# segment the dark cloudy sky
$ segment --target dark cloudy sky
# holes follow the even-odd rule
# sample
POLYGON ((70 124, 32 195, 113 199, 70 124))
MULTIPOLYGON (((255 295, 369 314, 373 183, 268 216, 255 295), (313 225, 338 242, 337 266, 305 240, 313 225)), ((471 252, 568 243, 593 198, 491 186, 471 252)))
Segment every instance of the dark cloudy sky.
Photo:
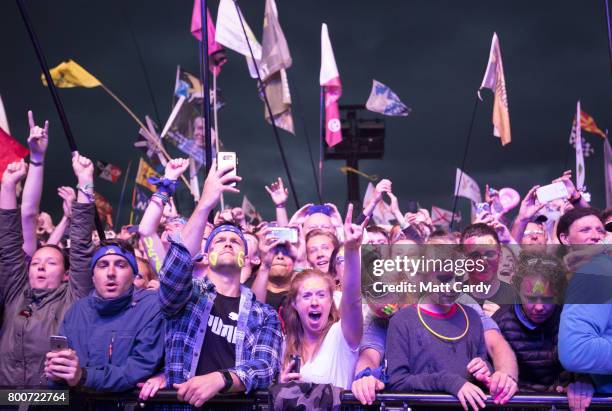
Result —
MULTIPOLYGON (((360 162, 362 171, 391 178, 402 205, 413 198, 429 209, 432 204, 451 209, 456 166, 460 164, 476 92, 485 70, 493 31, 499 34, 507 83, 513 142, 504 148, 491 134, 492 95, 486 91, 477 113, 466 171, 482 185, 513 186, 523 195, 532 185, 546 183, 562 173, 577 99, 602 128, 612 127, 611 72, 607 44, 604 1, 439 1, 389 0, 371 1, 277 0, 279 15, 294 60, 289 74, 297 136, 281 132, 301 203, 316 199, 305 143, 304 121, 315 153, 318 145, 320 41, 321 23, 327 22, 343 86, 342 104, 365 104, 374 78, 390 86, 413 110, 408 118, 387 118, 385 159, 360 162)), ((141 118, 155 112, 125 19, 132 26, 145 61, 163 123, 169 114, 177 64, 198 72, 198 42, 188 33, 193 0, 110 0, 104 1, 28 0, 28 7, 51 66, 72 57, 126 101, 141 118)), ((55 190, 58 185, 74 184, 67 145, 49 93, 39 82, 40 70, 14 0, 0 1, 0 38, 3 62, 0 89, 14 136, 24 143, 27 136, 27 109, 33 109, 37 120, 50 119, 51 125, 42 208, 52 211, 57 220, 61 209, 55 190)), ((227 105, 220 113, 220 135, 227 148, 238 152, 241 189, 268 218, 273 209, 263 186, 284 173, 271 129, 263 120, 263 107, 242 56, 231 52, 219 80, 227 105)), ((114 163, 124 168, 140 154, 132 145, 138 126, 100 89, 60 89, 60 94, 81 152, 93 158, 114 163)), ((601 138, 584 133, 596 153, 586 160, 586 183, 596 206, 604 207, 603 148, 601 138)), ((346 198, 346 178, 338 170, 343 161, 325 162, 324 199, 343 205, 346 198)), ((265 0, 242 0, 239 5, 253 30, 260 39, 265 0)), ((98 180, 96 189, 117 206, 121 185, 98 180)), ((214 17, 219 2, 209 1, 214 17)), ((242 197, 235 196, 228 201, 238 205, 242 197)), ((467 200, 460 200, 462 210, 467 211, 467 200)))

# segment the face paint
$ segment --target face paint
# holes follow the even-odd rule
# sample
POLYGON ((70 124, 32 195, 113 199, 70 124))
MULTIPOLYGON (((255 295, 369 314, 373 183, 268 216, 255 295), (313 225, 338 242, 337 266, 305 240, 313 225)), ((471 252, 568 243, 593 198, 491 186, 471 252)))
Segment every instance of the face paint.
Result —
POLYGON ((545 289, 546 289, 545 285, 541 280, 537 280, 533 285, 531 290, 533 295, 541 295, 545 293, 545 289))
POLYGON ((236 258, 237 266, 240 268, 244 267, 245 263, 245 254, 243 251, 239 251, 236 258))
POLYGON ((218 258, 218 253, 214 252, 210 252, 208 257, 209 263, 212 267, 216 266, 218 258))

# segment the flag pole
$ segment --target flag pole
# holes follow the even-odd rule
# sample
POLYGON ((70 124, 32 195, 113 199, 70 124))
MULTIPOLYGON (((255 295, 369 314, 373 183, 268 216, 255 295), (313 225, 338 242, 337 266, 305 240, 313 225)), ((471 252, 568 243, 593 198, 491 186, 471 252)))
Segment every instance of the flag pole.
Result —
POLYGON ((200 0, 201 29, 202 37, 200 44, 200 76, 203 88, 202 112, 204 119, 204 135, 205 163, 204 178, 206 178, 210 170, 212 163, 212 147, 210 115, 210 64, 208 52, 208 30, 207 7, 207 0, 200 0))
POLYGON ((263 81, 262 81, 258 66, 247 34, 237 0, 233 0, 239 19, 249 50, 257 76, 265 104, 272 126, 276 141, 287 176, 289 184, 296 208, 300 208, 299 202, 293 181, 278 131, 275 120, 267 95, 263 81))
POLYGON ((608 47, 610 63, 610 70, 612 75, 612 40, 611 21, 610 12, 608 0, 605 0, 606 16, 607 24, 607 28, 608 42, 609 46, 608 47))
MULTIPOLYGON (((49 71, 49 69, 39 41, 25 6, 24 0, 16 0, 19 10, 33 46, 46 81, 61 122, 63 127, 65 136, 67 140, 72 156, 77 150, 77 146, 68 121, 66 114, 49 71)), ((101 241, 106 239, 103 226, 96 208, 94 215, 95 227, 101 241)))
POLYGON ((312 149, 310 143, 310 139, 305 119, 304 118, 299 90, 299 87, 294 82, 294 88, 296 99, 297 104, 300 108, 299 112, 301 121, 303 126, 305 140, 308 151, 310 163, 314 179, 317 194, 319 203, 323 203, 319 187, 319 183, 313 156, 312 149))
MULTIPOLYGON (((213 73, 213 103, 212 101, 213 109, 213 113, 214 121, 216 136, 215 147, 216 153, 219 153, 219 144, 220 146, 219 139, 220 139, 219 134, 218 117, 217 94, 217 77, 216 73, 213 73)), ((222 191, 220 198, 221 209, 224 210, 225 208, 224 199, 224 195, 222 191)))
POLYGON ((324 145, 325 138, 324 115, 324 105, 325 87, 321 85, 320 90, 320 109, 319 142, 319 163, 318 188, 319 192, 318 193, 319 200, 322 204, 323 192, 322 177, 323 167, 324 145))
POLYGON ((130 160, 125 174, 121 192, 120 195, 118 207, 117 212, 115 218, 115 228, 114 226, 115 230, 118 223, 120 214, 123 203, 124 196, 127 183, 127 181, 130 171, 132 163, 132 160, 130 160))
POLYGON ((473 109, 469 127, 464 150, 463 156, 461 164, 461 171, 455 192, 451 219, 450 228, 452 232, 455 219, 458 198, 458 194, 461 184, 462 177, 465 172, 465 166, 473 127, 476 115, 479 100, 478 95, 476 95, 473 109))

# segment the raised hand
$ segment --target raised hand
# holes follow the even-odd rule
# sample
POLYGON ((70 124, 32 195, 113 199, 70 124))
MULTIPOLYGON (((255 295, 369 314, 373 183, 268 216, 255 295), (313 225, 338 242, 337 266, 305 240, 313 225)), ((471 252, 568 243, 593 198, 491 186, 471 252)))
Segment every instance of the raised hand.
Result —
POLYGON ((579 199, 579 193, 576 188, 572 180, 572 170, 565 170, 562 176, 552 181, 553 183, 560 182, 564 183, 568 192, 570 201, 575 201, 579 199))
POLYGON ((77 151, 72 158, 72 162, 73 170, 78 181, 80 185, 85 184, 91 184, 93 181, 93 173, 94 169, 92 161, 88 158, 84 156, 81 156, 77 151))
POLYGON ((218 170, 216 164, 216 159, 212 160, 211 170, 204 183, 203 192, 200 201, 202 206, 210 210, 214 208, 219 201, 222 193, 226 192, 237 193, 241 192, 236 188, 231 186, 232 183, 241 181, 243 179, 239 176, 229 174, 234 168, 230 165, 218 170))
POLYGON ((18 182, 24 179, 27 174, 27 164, 23 160, 16 162, 10 163, 6 168, 3 174, 2 179, 2 186, 7 185, 16 186, 18 182))
POLYGON ((176 158, 178 159, 173 159, 168 162, 165 168, 164 178, 175 181, 182 175, 189 166, 189 160, 181 158, 176 158))
POLYGON ((58 187, 58 194, 63 200, 62 208, 65 216, 69 218, 71 217, 72 209, 72 205, 76 199, 76 194, 73 188, 67 186, 58 187))
POLYGON ((45 121, 44 128, 37 126, 34 120, 33 113, 30 109, 28 112, 28 117, 30 132, 27 142, 30 150, 30 158, 34 161, 39 162, 43 161, 48 145, 48 132, 49 122, 45 121))
POLYGON ((530 220, 539 210, 545 206, 545 202, 543 205, 537 200, 536 191, 541 186, 537 185, 530 189, 522 201, 519 211, 517 219, 522 219, 520 220, 526 221, 530 220))
POLYGON ((362 243, 363 236, 364 230, 367 225, 369 221, 369 217, 364 220, 362 224, 352 224, 353 206, 350 202, 347 209, 347 213, 344 224, 344 244, 345 250, 354 250, 359 249, 362 243))
POLYGON ((392 183, 390 180, 386 179, 382 179, 382 180, 378 182, 375 188, 375 197, 376 201, 382 199, 382 196, 384 192, 390 193, 392 190, 392 183))
POLYGON ((274 204, 278 206, 286 204, 288 197, 288 189, 284 187, 282 179, 279 176, 277 182, 273 182, 270 186, 265 186, 266 191, 268 192, 274 204))

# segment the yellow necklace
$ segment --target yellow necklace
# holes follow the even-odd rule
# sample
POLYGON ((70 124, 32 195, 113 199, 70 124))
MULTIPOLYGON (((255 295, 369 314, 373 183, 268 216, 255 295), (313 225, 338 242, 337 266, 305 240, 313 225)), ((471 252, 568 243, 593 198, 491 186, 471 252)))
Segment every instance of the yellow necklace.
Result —
POLYGON ((420 300, 417 304, 417 313, 420 321, 423 325, 430 333, 444 341, 456 341, 462 338, 467 334, 469 327, 469 318, 465 310, 461 304, 457 304, 463 313, 465 317, 466 323, 466 327, 464 331, 459 336, 453 337, 448 337, 440 334, 433 330, 424 320, 421 313, 420 304, 420 300))

